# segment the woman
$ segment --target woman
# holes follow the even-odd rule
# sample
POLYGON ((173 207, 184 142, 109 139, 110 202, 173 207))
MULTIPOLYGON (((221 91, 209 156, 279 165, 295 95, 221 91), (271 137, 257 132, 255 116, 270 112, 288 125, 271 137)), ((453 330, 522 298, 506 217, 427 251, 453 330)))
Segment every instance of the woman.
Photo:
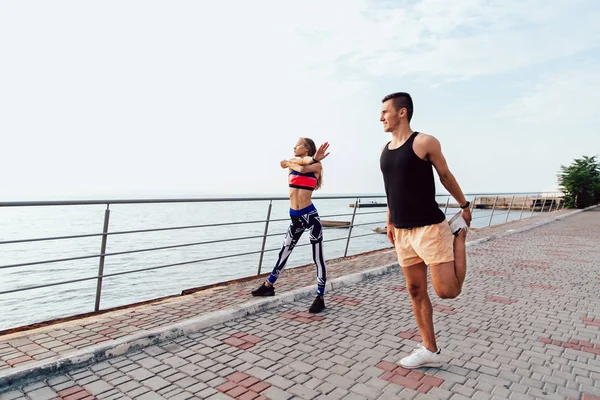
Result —
POLYGON ((275 294, 273 285, 284 269, 290 255, 304 231, 309 230, 314 260, 317 270, 317 296, 309 309, 309 313, 317 313, 325 309, 324 296, 326 277, 326 266, 322 246, 322 225, 316 209, 312 202, 312 192, 321 188, 323 171, 320 161, 329 155, 326 151, 329 146, 327 142, 320 146, 318 152, 312 139, 306 138, 300 138, 294 148, 294 159, 280 161, 281 168, 289 168, 288 182, 289 186, 290 208, 290 214, 291 222, 286 235, 275 266, 267 280, 257 289, 251 292, 253 296, 271 296, 275 294))

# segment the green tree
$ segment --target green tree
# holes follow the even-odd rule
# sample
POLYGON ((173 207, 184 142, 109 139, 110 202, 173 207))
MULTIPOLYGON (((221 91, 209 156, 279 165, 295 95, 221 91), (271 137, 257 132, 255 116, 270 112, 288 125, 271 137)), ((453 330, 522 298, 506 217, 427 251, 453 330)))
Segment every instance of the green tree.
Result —
POLYGON ((596 204, 600 203, 600 164, 595 156, 592 157, 584 156, 580 159, 575 159, 571 165, 567 166, 560 165, 560 171, 558 175, 558 182, 562 190, 565 194, 566 207, 584 208, 596 204))

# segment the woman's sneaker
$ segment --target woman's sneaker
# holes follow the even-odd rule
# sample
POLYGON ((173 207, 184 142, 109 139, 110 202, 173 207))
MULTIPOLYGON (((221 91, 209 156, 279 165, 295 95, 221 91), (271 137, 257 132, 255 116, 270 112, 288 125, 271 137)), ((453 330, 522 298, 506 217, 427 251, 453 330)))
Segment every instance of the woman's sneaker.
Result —
POLYGON ((423 367, 441 367, 440 356, 441 350, 439 349, 436 353, 430 351, 421 344, 418 344, 418 346, 410 355, 406 357, 401 359, 399 363, 402 367, 409 369, 413 369, 423 367))
POLYGON ((324 310, 325 306, 324 299, 322 295, 317 295, 315 299, 309 309, 309 313, 318 313, 324 310))
POLYGON ((254 296, 274 296, 275 292, 274 290, 274 286, 268 286, 263 282, 261 286, 250 293, 254 296))
POLYGON ((467 226, 466 222, 462 216, 462 212, 459 212, 453 216, 448 222, 450 226, 452 234, 456 236, 464 229, 466 231, 468 227, 467 226))

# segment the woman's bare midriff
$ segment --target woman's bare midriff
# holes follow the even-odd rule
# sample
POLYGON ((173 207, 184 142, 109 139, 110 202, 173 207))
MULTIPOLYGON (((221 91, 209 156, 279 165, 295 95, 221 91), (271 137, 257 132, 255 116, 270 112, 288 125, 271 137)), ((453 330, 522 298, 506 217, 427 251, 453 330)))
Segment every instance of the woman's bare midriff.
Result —
POLYGON ((312 204, 312 191, 304 189, 290 188, 289 191, 290 203, 290 207, 295 210, 300 210, 309 206, 312 204))

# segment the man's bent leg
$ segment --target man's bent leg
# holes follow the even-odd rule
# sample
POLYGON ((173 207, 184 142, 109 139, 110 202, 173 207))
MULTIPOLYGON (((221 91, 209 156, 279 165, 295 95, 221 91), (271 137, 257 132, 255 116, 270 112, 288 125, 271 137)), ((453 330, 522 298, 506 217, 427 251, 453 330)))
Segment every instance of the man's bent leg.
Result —
POLYGON ((466 245, 466 239, 467 231, 463 229, 454 239, 453 245, 454 251, 454 265, 455 271, 459 286, 459 292, 461 290, 466 277, 467 264, 466 245))
POLYGON ((418 328, 423 342, 423 346, 432 352, 437 352, 437 346, 434 332, 433 319, 433 309, 427 291, 427 266, 422 262, 414 265, 402 268, 406 281, 407 288, 411 298, 412 306, 418 328))
POLYGON ((450 299, 455 298, 461 293, 461 286, 456 275, 455 263, 452 261, 430 266, 430 270, 433 288, 438 296, 443 299, 450 299))
POLYGON ((431 263, 430 268, 433 287, 439 297, 445 299, 455 298, 461 293, 463 284, 466 277, 466 231, 462 230, 453 240, 454 261, 444 262, 437 264, 431 263))

